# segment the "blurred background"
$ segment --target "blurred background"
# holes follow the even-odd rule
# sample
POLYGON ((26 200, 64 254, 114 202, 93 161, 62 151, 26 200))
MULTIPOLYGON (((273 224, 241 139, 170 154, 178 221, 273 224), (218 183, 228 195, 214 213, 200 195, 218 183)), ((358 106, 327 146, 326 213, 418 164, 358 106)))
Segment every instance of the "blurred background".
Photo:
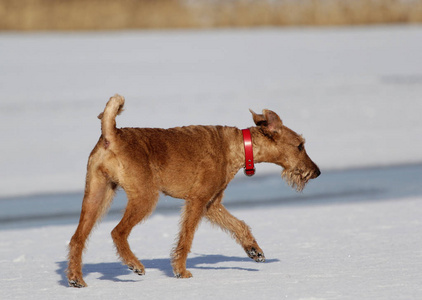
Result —
MULTIPOLYGON (((76 223, 82 198, 87 158, 100 135, 100 124, 96 117, 103 109, 108 98, 117 92, 126 97, 126 110, 117 120, 118 126, 151 127, 169 127, 194 124, 220 124, 245 128, 253 125, 248 108, 258 111, 268 108, 278 112, 285 124, 306 137, 308 154, 322 169, 323 175, 302 194, 297 195, 281 182, 280 168, 259 164, 255 179, 247 179, 250 190, 241 193, 242 189, 228 191, 228 201, 253 200, 252 190, 260 197, 274 200, 292 197, 321 197, 331 192, 336 196, 368 187, 368 191, 385 190, 396 181, 410 193, 420 195, 419 185, 422 156, 422 119, 420 115, 422 108, 422 0, 201 0, 117 0, 0 0, 0 140, 0 226, 23 221, 69 217, 76 223), (274 191, 274 196, 263 193, 262 186, 274 191), (375 179, 368 172, 381 167, 375 179), (268 183, 269 176, 275 180, 268 183)), ((233 184, 244 185, 244 177, 240 172, 233 184)), ((120 211, 125 203, 122 194, 115 210, 120 211)))
POLYGON ((399 23, 418 23, 422 21, 422 1, 418 0, 198 0, 124 0, 120 1, 106 0, 68 0, 64 1, 56 0, 0 0, 0 29, 5 30, 107 30, 130 29, 163 29, 186 28, 249 27, 262 26, 299 26, 384 24, 399 23))

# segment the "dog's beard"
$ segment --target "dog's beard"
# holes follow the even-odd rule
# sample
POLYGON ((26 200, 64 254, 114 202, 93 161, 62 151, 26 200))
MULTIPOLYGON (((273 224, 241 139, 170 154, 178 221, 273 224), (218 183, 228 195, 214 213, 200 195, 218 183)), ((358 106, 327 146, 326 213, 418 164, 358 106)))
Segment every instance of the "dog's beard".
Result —
POLYGON ((311 172, 302 172, 304 171, 298 169, 288 170, 284 169, 281 174, 282 178, 286 181, 288 185, 295 189, 299 192, 303 191, 307 183, 311 177, 312 176, 311 172))

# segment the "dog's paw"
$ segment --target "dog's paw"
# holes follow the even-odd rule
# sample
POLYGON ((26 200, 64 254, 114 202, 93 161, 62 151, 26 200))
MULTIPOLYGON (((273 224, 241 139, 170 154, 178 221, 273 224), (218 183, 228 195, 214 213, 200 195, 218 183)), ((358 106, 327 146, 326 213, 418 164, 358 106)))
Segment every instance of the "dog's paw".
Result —
POLYGON ((145 270, 135 269, 132 270, 132 271, 137 274, 141 276, 145 275, 145 270))
POLYGON ((178 278, 189 278, 193 277, 190 271, 186 270, 178 273, 175 273, 175 277, 178 278))
POLYGON ((70 279, 69 278, 68 283, 70 287, 80 288, 87 287, 87 284, 81 279, 70 279))
POLYGON ((265 257, 263 252, 261 251, 263 250, 257 250, 256 248, 252 247, 250 248, 245 250, 248 256, 252 259, 257 262, 265 262, 265 257))
POLYGON ((143 268, 136 268, 132 265, 130 265, 127 267, 135 273, 141 276, 144 275, 145 275, 145 269, 143 268))

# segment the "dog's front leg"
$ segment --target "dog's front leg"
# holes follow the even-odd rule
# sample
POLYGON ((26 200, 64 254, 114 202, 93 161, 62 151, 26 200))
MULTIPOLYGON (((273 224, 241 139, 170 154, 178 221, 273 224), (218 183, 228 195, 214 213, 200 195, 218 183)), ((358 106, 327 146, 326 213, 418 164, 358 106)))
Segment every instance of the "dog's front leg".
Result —
POLYGON ((238 219, 229 213, 222 203, 220 203, 221 199, 208 207, 206 214, 207 219, 212 223, 218 225, 221 229, 230 233, 243 248, 249 257, 257 262, 264 262, 265 258, 264 254, 262 250, 259 246, 251 232, 250 228, 245 222, 238 219))
POLYGON ((172 263, 174 275, 178 278, 189 278, 193 276, 186 268, 186 263, 187 257, 190 251, 195 232, 202 217, 204 212, 205 203, 204 203, 198 199, 193 200, 187 200, 183 210, 180 226, 179 238, 177 245, 173 250, 172 255, 172 263))

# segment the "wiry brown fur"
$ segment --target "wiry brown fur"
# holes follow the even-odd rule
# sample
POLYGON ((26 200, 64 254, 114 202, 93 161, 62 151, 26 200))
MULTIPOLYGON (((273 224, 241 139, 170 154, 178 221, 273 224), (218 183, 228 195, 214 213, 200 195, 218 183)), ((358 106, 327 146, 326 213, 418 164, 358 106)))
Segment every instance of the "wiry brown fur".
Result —
MULTIPOLYGON (((177 244, 172 252, 172 266, 176 277, 187 278, 192 276, 186 268, 186 260, 191 247, 195 231, 203 217, 232 235, 250 257, 258 262, 264 261, 265 257, 246 223, 232 216, 222 204, 224 190, 240 168, 244 167, 244 152, 242 131, 234 127, 212 126, 192 126, 167 129, 137 128, 116 128, 115 116, 123 110, 124 100, 122 96, 116 95, 109 100, 103 113, 98 116, 101 120, 102 134, 97 144, 90 155, 87 168, 86 184, 79 224, 69 246, 69 262, 67 274, 69 285, 76 287, 87 286, 82 277, 82 255, 85 243, 94 225, 106 211, 112 200, 115 189, 119 186, 125 190, 128 200, 127 206, 122 219, 112 232, 112 237, 119 255, 124 263, 137 274, 142 275, 146 273, 144 267, 131 250, 127 240, 132 228, 150 215, 155 208, 160 192, 186 201, 180 223, 180 231, 177 244)), ((276 163, 284 168, 283 176, 292 187, 302 190, 308 181, 319 176, 320 172, 318 168, 307 155, 303 145, 304 139, 283 125, 278 115, 271 111, 264 110, 262 116, 251 111, 256 127, 251 128, 255 161, 276 163)))

